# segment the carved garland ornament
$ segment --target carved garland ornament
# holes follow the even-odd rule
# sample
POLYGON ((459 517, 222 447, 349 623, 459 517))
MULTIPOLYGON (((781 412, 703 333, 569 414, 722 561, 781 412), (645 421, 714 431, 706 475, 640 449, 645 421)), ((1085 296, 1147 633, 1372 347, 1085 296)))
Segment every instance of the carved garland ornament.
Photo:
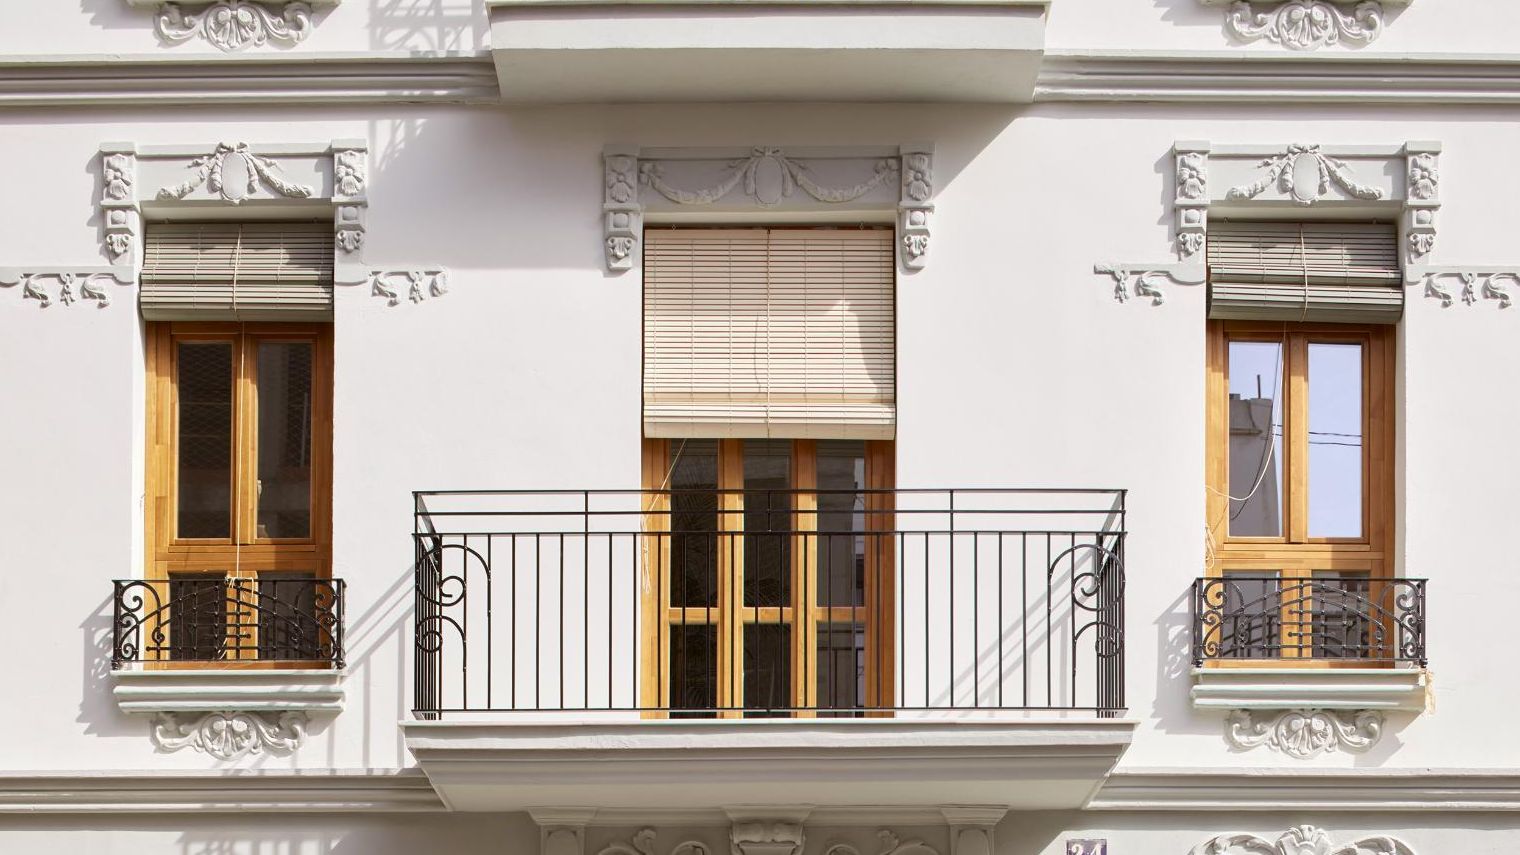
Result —
POLYGON ((151 737, 156 746, 165 752, 174 752, 189 747, 223 761, 235 760, 248 755, 265 753, 288 754, 301 746, 305 739, 308 718, 306 713, 293 711, 276 715, 242 712, 214 712, 183 720, 175 713, 158 713, 151 725, 151 737))
POLYGON ((165 2, 156 15, 156 30, 161 39, 172 44, 179 44, 199 35, 223 52, 236 52, 251 46, 261 46, 272 40, 294 45, 304 40, 312 30, 312 9, 308 3, 295 1, 275 3, 273 8, 255 0, 217 0, 198 12, 185 12, 180 2, 165 2))
MULTIPOLYGON (((936 850, 920 839, 901 840, 897 834, 887 829, 881 829, 876 833, 882 845, 876 855, 940 855, 936 850)), ((838 843, 827 848, 822 855, 861 855, 860 850, 848 844, 838 843)))
POLYGON ((755 146, 745 156, 727 161, 718 180, 703 186, 687 187, 671 174, 689 162, 707 160, 699 154, 641 159, 638 147, 610 146, 604 153, 604 254, 610 270, 625 270, 634 267, 643 221, 642 187, 671 204, 683 207, 703 207, 743 199, 762 209, 770 209, 802 197, 824 205, 840 205, 865 200, 895 207, 898 217, 899 252, 904 266, 911 269, 923 268, 930 243, 929 219, 933 209, 933 156, 928 148, 903 148, 895 155, 829 158, 834 160, 859 161, 870 173, 857 183, 840 186, 827 185, 817 177, 817 164, 809 158, 789 155, 779 147, 755 146), (884 189, 896 186, 896 192, 889 197, 884 189))
MULTIPOLYGON (((644 828, 635 833, 628 843, 613 843, 602 849, 598 855, 656 855, 655 842, 657 835, 653 828, 644 828)), ((698 841, 689 840, 679 843, 669 851, 669 855, 712 855, 711 850, 704 844, 698 841)))
POLYGON ((311 186, 285 181, 278 165, 272 159, 252 154, 247 143, 223 143, 217 144, 213 152, 191 161, 187 168, 193 170, 192 175, 180 184, 160 189, 157 195, 159 199, 182 199, 203 184, 230 204, 238 204, 257 192, 261 183, 266 184, 277 194, 290 198, 309 198, 316 192, 311 186))
POLYGON ((1231 5, 1226 18, 1226 26, 1231 35, 1242 41, 1252 42, 1264 39, 1292 50, 1309 51, 1336 44, 1342 41, 1364 44, 1371 43, 1381 33, 1384 22, 1384 10, 1380 0, 1360 0, 1351 12, 1343 11, 1344 0, 1288 0, 1264 11, 1258 11, 1249 0, 1238 0, 1231 5))
POLYGON ((1334 183, 1356 198, 1366 200, 1381 200, 1385 195, 1381 189, 1357 182, 1344 162, 1323 154, 1319 145, 1291 144, 1284 154, 1265 159, 1257 165, 1267 172, 1256 181, 1229 190, 1226 198, 1238 201, 1252 199, 1274 184, 1297 204, 1308 206, 1324 197, 1334 183))
POLYGON ((1338 749, 1353 752, 1363 752, 1372 747, 1381 737, 1384 721, 1383 715, 1376 711, 1342 712, 1319 710, 1285 710, 1261 716, 1249 710, 1237 710, 1229 716, 1226 726, 1226 740, 1237 749, 1249 749, 1265 745, 1296 759, 1307 759, 1338 749))
POLYGON ((1250 833, 1238 833, 1216 836, 1192 849, 1192 855, 1415 855, 1413 849, 1404 842, 1390 836, 1375 836, 1358 839, 1339 846, 1333 845, 1326 831, 1309 825, 1301 825, 1289 829, 1274 842, 1250 833))
POLYGON ((372 296, 384 298, 389 306, 398 306, 402 300, 401 291, 406 290, 406 299, 413 303, 420 303, 429 298, 441 297, 449 293, 448 274, 445 269, 434 269, 390 270, 371 270, 364 281, 368 286, 372 296))

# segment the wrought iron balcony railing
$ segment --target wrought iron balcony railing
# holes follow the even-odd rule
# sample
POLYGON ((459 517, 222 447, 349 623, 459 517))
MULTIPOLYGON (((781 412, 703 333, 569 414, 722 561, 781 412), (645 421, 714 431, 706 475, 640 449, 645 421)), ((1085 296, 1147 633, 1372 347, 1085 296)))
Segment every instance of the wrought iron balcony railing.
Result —
POLYGON ((849 716, 955 712, 1076 711, 1111 717, 1124 709, 1123 490, 706 491, 419 492, 415 498, 415 714, 427 720, 453 713, 508 712, 621 714, 637 717, 849 716))
POLYGON ((115 580, 112 663, 113 670, 135 662, 221 662, 254 660, 327 664, 340 669, 343 665, 343 580, 266 574, 256 579, 190 575, 164 580, 115 580))
POLYGON ((1345 660, 1375 664, 1406 662, 1426 665, 1426 579, 1309 578, 1300 579, 1266 575, 1228 575, 1223 578, 1198 578, 1193 585, 1193 660, 1198 666, 1211 661, 1286 660, 1345 660))

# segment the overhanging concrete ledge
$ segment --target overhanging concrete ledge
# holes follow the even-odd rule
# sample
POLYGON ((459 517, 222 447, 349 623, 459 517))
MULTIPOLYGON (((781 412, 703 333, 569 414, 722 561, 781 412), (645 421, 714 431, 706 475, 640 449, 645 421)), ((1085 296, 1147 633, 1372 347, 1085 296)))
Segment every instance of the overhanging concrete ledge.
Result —
POLYGON ((976 804, 1025 809, 1080 808, 1108 774, 1132 739, 1135 721, 1085 718, 1032 720, 891 720, 883 719, 506 723, 434 721, 402 723, 406 744, 445 802, 455 810, 499 811, 568 804, 599 808, 715 808, 736 804, 809 804, 822 806, 976 804))

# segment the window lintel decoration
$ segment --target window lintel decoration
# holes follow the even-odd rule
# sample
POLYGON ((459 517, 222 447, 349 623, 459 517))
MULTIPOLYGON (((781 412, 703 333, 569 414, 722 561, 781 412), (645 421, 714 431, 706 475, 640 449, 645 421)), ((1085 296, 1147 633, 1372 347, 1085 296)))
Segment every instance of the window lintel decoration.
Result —
MULTIPOLYGON (((1433 288, 1444 291, 1437 278, 1460 273, 1459 269, 1434 267, 1428 263, 1435 243, 1440 207, 1440 142, 1413 141, 1395 145, 1334 145, 1306 142, 1267 144, 1216 145, 1206 141, 1180 141, 1174 144, 1174 202, 1177 261, 1168 262, 1108 262, 1095 265, 1095 273, 1110 277, 1116 301, 1127 302, 1132 292, 1158 306, 1165 302, 1164 284, 1201 285, 1206 281, 1206 245, 1210 217, 1398 220, 1405 285, 1424 282, 1431 297, 1433 288)), ((1480 285, 1469 282, 1469 289, 1482 287, 1486 296, 1509 303, 1503 283, 1512 268, 1500 267, 1485 275, 1480 285)))
POLYGON ((613 144, 604 148, 604 251, 608 270, 632 270, 638 259, 645 213, 685 218, 698 211, 726 217, 735 214, 797 214, 835 217, 840 213, 897 218, 897 252, 903 268, 914 271, 925 266, 934 204, 933 147, 924 143, 885 147, 785 148, 758 145, 749 148, 659 149, 613 144))
POLYGON ((153 10, 156 35, 166 44, 175 45, 200 37, 222 52, 235 52, 273 42, 289 46, 299 43, 312 33, 314 10, 338 5, 342 0, 125 0, 128 6, 153 10))
POLYGON ((97 205, 100 210, 105 251, 115 266, 134 270, 140 262, 143 214, 192 214, 235 205, 251 219, 331 216, 335 233, 336 268, 342 281, 367 281, 368 271, 361 266, 367 218, 368 142, 360 139, 341 139, 318 144, 255 144, 242 141, 226 141, 192 145, 141 146, 130 142, 101 144, 101 184, 97 205))
POLYGON ((1268 41, 1294 51, 1310 51, 1343 43, 1366 45, 1376 39, 1384 27, 1388 8, 1406 5, 1413 0, 1200 0, 1206 6, 1228 6, 1225 15, 1225 27, 1230 36, 1241 42, 1268 41))

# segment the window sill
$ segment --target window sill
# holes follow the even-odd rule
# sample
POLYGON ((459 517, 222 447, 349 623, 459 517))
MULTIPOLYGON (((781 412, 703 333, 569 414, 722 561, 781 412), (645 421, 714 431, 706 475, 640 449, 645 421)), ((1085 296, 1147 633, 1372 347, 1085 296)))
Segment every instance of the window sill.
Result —
POLYGON ((1196 709, 1226 710, 1277 709, 1424 711, 1429 703, 1430 683, 1428 671, 1417 668, 1310 668, 1292 667, 1208 668, 1193 668, 1192 706, 1196 709))
POLYGON ((214 712, 233 710, 248 712, 339 712, 344 704, 343 671, 332 669, 233 669, 156 670, 120 670, 112 672, 113 694, 119 708, 125 713, 214 712))

